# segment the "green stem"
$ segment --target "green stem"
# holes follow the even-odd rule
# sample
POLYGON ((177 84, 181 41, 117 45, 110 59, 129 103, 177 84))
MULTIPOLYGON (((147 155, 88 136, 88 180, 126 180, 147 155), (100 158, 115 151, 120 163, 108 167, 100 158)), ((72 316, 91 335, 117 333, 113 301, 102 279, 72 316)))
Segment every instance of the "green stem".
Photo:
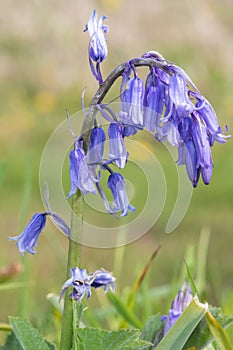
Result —
MULTIPOLYGON (((67 280, 70 276, 70 269, 80 265, 80 259, 82 235, 83 213, 83 200, 81 192, 78 190, 72 198, 72 205, 71 228, 69 243, 69 247, 67 269, 67 280)), ((85 152, 87 151, 90 134, 90 132, 94 124, 95 117, 98 110, 96 106, 101 103, 111 87, 114 83, 123 73, 129 61, 123 63, 114 69, 99 87, 90 104, 89 109, 89 113, 86 114, 82 128, 81 133, 84 142, 83 147, 85 152)), ((60 346, 60 350, 69 350, 72 348, 73 338, 73 310, 72 301, 66 292, 63 314, 61 337, 60 346)), ((135 66, 146 66, 151 67, 156 66, 162 69, 166 70, 166 63, 158 61, 156 58, 135 58, 130 60, 130 63, 135 66)))
MULTIPOLYGON (((80 191, 77 191, 75 195, 72 198, 72 208, 71 225, 71 229, 69 243, 69 247, 67 269, 67 279, 70 278, 70 268, 76 267, 80 265, 81 242, 82 236, 83 210, 83 199, 80 191)), ((63 314, 60 346, 60 350, 69 350, 72 348, 73 336, 73 310, 72 301, 69 297, 69 293, 66 293, 65 298, 63 314)))

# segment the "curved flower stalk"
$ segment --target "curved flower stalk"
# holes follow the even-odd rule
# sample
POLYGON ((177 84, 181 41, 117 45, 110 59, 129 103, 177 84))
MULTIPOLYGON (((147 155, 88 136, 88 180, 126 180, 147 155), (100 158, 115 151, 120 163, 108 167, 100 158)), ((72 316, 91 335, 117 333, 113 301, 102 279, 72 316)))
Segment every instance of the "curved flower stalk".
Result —
POLYGON ((107 169, 110 173, 110 179, 117 178, 117 184, 124 183, 123 176, 120 180, 120 175, 111 175, 113 172, 110 167, 114 162, 120 170, 125 167, 129 156, 124 141, 126 137, 132 136, 144 128, 153 133, 155 138, 162 142, 166 140, 178 150, 177 165, 185 165, 188 176, 195 188, 198 184, 201 175, 205 184, 209 184, 212 176, 213 162, 211 148, 215 142, 224 143, 227 139, 218 123, 216 115, 210 103, 203 97, 189 77, 181 68, 167 61, 157 53, 149 51, 140 58, 134 58, 117 67, 107 78, 99 88, 90 105, 90 110, 84 121, 89 126, 90 132, 84 132, 79 138, 91 154, 86 156, 83 148, 81 147, 79 159, 73 150, 70 167, 71 187, 68 197, 72 196, 79 188, 84 195, 89 192, 95 193, 95 185, 104 202, 106 209, 112 214, 116 214, 119 210, 123 216, 128 214, 128 209, 134 212, 134 208, 128 202, 128 197, 122 184, 122 192, 115 190, 115 185, 109 186, 114 196, 113 206, 109 204, 100 184, 102 170, 107 169), (122 78, 120 93, 121 110, 117 116, 111 109, 110 103, 105 107, 101 102, 115 81, 118 77, 122 78), (108 129, 109 146, 108 159, 103 158, 106 137, 102 129, 97 125, 96 116, 98 112, 110 123, 108 129), (145 83, 138 76, 137 68, 141 66, 149 66, 149 71, 145 83), (86 175, 82 177, 77 175, 78 171, 86 175), (98 164, 100 168, 96 174, 98 164))

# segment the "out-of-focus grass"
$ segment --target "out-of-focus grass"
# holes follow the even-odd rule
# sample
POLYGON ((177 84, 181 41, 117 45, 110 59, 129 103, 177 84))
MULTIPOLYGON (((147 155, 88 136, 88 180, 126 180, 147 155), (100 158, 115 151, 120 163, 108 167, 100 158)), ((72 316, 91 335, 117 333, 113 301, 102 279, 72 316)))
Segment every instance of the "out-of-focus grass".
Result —
MULTIPOLYGON (((4 265, 21 260, 13 242, 7 242, 7 236, 19 234, 19 212, 23 196, 23 189, 25 178, 25 167, 30 163, 32 178, 32 190, 28 212, 25 218, 26 222, 33 212, 43 210, 39 192, 38 175, 40 158, 47 140, 57 125, 65 119, 65 110, 68 106, 71 115, 80 109, 80 98, 83 87, 87 85, 86 104, 98 87, 88 68, 87 54, 88 36, 81 32, 94 6, 100 14, 106 14, 110 31, 108 35, 109 57, 103 64, 103 71, 106 75, 113 67, 131 56, 137 56, 150 49, 161 51, 164 56, 185 68, 202 92, 213 104, 218 113, 221 126, 227 123, 232 131, 233 89, 233 51, 231 17, 233 11, 231 3, 225 0, 219 5, 218 1, 202 2, 197 0, 196 9, 202 7, 202 11, 195 11, 189 7, 189 3, 176 1, 147 1, 143 5, 130 0, 125 2, 113 1, 98 1, 91 3, 79 4, 73 3, 65 9, 60 1, 55 7, 51 4, 43 4, 43 8, 35 3, 3 1, 3 12, 8 14, 3 20, 0 35, 1 47, 0 90, 0 109, 1 117, 0 138, 1 164, 6 164, 1 181, 1 210, 0 214, 1 248, 0 264, 4 265)), ((170 236, 164 233, 165 226, 176 197, 176 171, 171 159, 158 143, 151 146, 158 158, 164 170, 169 191, 165 207, 161 217, 149 233, 125 248, 123 270, 117 277, 117 289, 133 283, 132 270, 146 261, 156 244, 161 243, 162 247, 151 272, 150 283, 154 286, 170 283, 175 270, 183 264, 184 253, 188 245, 198 241, 200 230, 204 224, 211 228, 211 235, 207 266, 207 288, 213 301, 220 303, 222 297, 232 289, 232 250, 233 240, 232 236, 233 182, 232 140, 226 144, 214 146, 213 153, 215 166, 210 186, 201 185, 194 191, 188 212, 179 227, 170 236)), ((30 278, 30 292, 35 302, 31 309, 32 317, 42 317, 47 306, 45 298, 48 291, 57 293, 64 280, 66 266, 67 242, 50 223, 39 239, 38 255, 28 257, 31 271, 30 278)), ((94 270, 102 266, 111 271, 114 261, 115 249, 97 249, 84 247, 82 254, 83 266, 94 270)), ((7 314, 16 314, 19 307, 19 299, 15 290, 1 292, 1 321, 6 320, 7 314)), ((140 209, 141 201, 139 189, 143 189, 141 185, 141 178, 134 177, 134 168, 129 168, 127 172, 139 194, 134 199, 134 205, 140 209)), ((115 90, 108 99, 114 98, 119 92, 115 90)), ((92 220, 99 220, 98 215, 93 215, 92 220)))

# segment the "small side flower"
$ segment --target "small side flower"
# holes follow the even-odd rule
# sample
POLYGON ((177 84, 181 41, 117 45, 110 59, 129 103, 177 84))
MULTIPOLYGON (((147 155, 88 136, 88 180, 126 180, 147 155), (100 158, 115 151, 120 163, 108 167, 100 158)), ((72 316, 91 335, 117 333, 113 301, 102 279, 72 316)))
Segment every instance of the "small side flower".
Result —
POLYGON ((88 298, 89 298, 91 294, 91 284, 92 280, 87 274, 86 270, 75 267, 70 270, 70 279, 69 279, 64 283, 59 299, 60 300, 68 288, 72 287, 72 291, 70 294, 70 298, 79 302, 80 302, 86 293, 87 297, 88 298))
POLYGON ((172 303, 171 308, 169 311, 169 315, 165 315, 161 317, 161 321, 165 321, 164 326, 164 330, 163 334, 165 337, 165 335, 174 324, 184 311, 193 299, 193 296, 191 288, 189 284, 190 283, 184 282, 183 286, 182 287, 179 291, 172 303))
POLYGON ((91 277, 93 276, 94 278, 93 283, 92 281, 91 286, 97 289, 98 288, 102 287, 104 288, 104 292, 107 292, 109 288, 113 293, 115 289, 115 277, 111 274, 113 273, 103 270, 98 270, 96 271, 91 273, 90 276, 91 277))
POLYGON ((86 295, 88 300, 91 294, 91 287, 96 288, 104 287, 104 291, 107 292, 108 288, 113 292, 115 288, 115 278, 110 272, 103 270, 98 270, 87 275, 86 269, 80 269, 79 267, 75 267, 70 270, 71 277, 64 283, 59 299, 60 301, 64 293, 68 290, 66 289, 73 288, 70 294, 70 298, 76 301, 81 302, 82 298, 86 295))

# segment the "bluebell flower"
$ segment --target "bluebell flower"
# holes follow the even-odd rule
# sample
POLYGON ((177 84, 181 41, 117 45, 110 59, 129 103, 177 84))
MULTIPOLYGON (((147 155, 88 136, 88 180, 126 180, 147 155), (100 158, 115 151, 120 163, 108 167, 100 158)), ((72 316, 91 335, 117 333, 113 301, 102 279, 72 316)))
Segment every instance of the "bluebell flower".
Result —
POLYGON ((32 217, 30 221, 24 230, 21 234, 15 237, 9 237, 9 240, 15 240, 18 248, 21 254, 24 255, 26 250, 27 251, 32 254, 35 254, 36 252, 33 248, 37 246, 39 236, 41 232, 45 226, 46 222, 46 216, 49 214, 46 212, 42 213, 35 213, 32 217))
POLYGON ((108 130, 110 152, 108 156, 110 160, 111 159, 114 160, 118 167, 123 169, 127 161, 128 156, 128 152, 126 150, 124 142, 124 136, 123 138, 124 132, 124 127, 122 124, 118 123, 110 123, 108 130))
POLYGON ((120 117, 122 123, 128 125, 143 126, 143 111, 144 89, 144 85, 143 80, 137 77, 133 77, 128 81, 126 89, 122 92, 120 97, 121 103, 121 108, 120 117))
POLYGON ((198 166, 197 159, 197 152, 194 143, 192 139, 187 139, 178 149, 178 165, 182 165, 183 163, 186 167, 186 170, 189 178, 193 185, 195 188, 198 184, 199 179, 200 175, 200 167, 198 166))
POLYGON ((85 31, 89 30, 88 31, 90 36, 89 55, 89 59, 91 68, 94 75, 99 82, 100 83, 102 83, 102 78, 99 65, 106 57, 108 53, 107 44, 106 39, 104 34, 108 32, 108 27, 102 23, 106 17, 102 16, 98 21, 96 10, 94 10, 86 26, 85 31), (96 62, 96 68, 94 68, 92 61, 96 62))
POLYGON ((87 159, 87 163, 91 165, 95 168, 96 166, 97 165, 102 163, 103 161, 104 147, 104 143, 106 139, 105 133, 102 127, 95 127, 91 130, 88 148, 87 159))
POLYGON ((113 195, 113 204, 111 208, 112 210, 112 214, 119 212, 117 211, 122 211, 121 216, 125 216, 128 215, 128 210, 132 211, 133 213, 136 209, 129 203, 128 196, 126 190, 123 176, 119 173, 113 173, 109 176, 107 184, 111 191, 113 195))
POLYGON ((110 272, 102 270, 98 270, 88 275, 85 269, 81 269, 77 267, 70 269, 70 278, 64 283, 59 299, 60 300, 68 288, 73 288, 70 294, 70 298, 79 302, 80 302, 85 295, 89 298, 91 294, 91 287, 96 288, 104 287, 104 290, 106 293, 109 287, 113 292, 115 287, 115 279, 110 272))
POLYGON ((78 301, 79 302, 80 302, 86 293, 87 297, 88 298, 89 298, 91 294, 91 282, 92 284, 94 278, 92 277, 90 278, 87 274, 86 270, 75 267, 70 270, 70 279, 67 280, 62 287, 62 289, 59 300, 61 300, 62 297, 68 288, 72 287, 72 291, 70 294, 70 298, 78 301))
POLYGON ((188 94, 188 89, 186 83, 186 82, 183 76, 179 74, 175 74, 171 76, 169 83, 169 96, 173 104, 171 108, 174 106, 178 118, 183 118, 189 115, 195 108, 195 107, 191 100, 189 99, 188 94))
MULTIPOLYGON (((152 132, 159 126, 163 111, 164 110, 168 87, 161 78, 162 77, 161 70, 154 67, 151 71, 147 77, 144 101, 144 108, 145 106, 144 115, 144 125, 148 131, 152 132)), ((164 71, 163 75, 165 80, 165 73, 164 71)))
POLYGON ((98 288, 102 287, 104 288, 104 292, 108 292, 108 288, 112 291, 116 290, 115 289, 115 277, 110 272, 103 270, 98 270, 96 271, 91 273, 90 276, 90 277, 94 277, 94 279, 92 283, 91 282, 91 287, 98 288))
POLYGON ((197 102, 196 103, 196 112, 199 116, 200 118, 206 126, 208 135, 209 137, 210 146, 213 146, 214 142, 216 141, 220 143, 225 143, 227 139, 227 138, 231 137, 228 135, 224 135, 223 131, 219 125, 217 117, 215 112, 213 108, 207 99, 203 97, 200 93, 191 91, 190 96, 195 98, 197 102))
POLYGON ((77 142, 76 144, 75 142, 75 148, 71 151, 69 156, 70 160, 70 178, 71 188, 67 197, 68 198, 70 198, 79 189, 84 195, 90 192, 91 193, 96 193, 95 184, 95 180, 93 175, 86 162, 86 156, 84 151, 81 145, 81 142, 77 142))
POLYGON ((189 284, 190 283, 184 282, 184 283, 182 287, 179 291, 172 303, 171 308, 169 311, 169 315, 165 315, 161 317, 161 321, 165 321, 163 335, 165 335, 174 324, 184 311, 193 299, 193 296, 191 288, 189 284))

